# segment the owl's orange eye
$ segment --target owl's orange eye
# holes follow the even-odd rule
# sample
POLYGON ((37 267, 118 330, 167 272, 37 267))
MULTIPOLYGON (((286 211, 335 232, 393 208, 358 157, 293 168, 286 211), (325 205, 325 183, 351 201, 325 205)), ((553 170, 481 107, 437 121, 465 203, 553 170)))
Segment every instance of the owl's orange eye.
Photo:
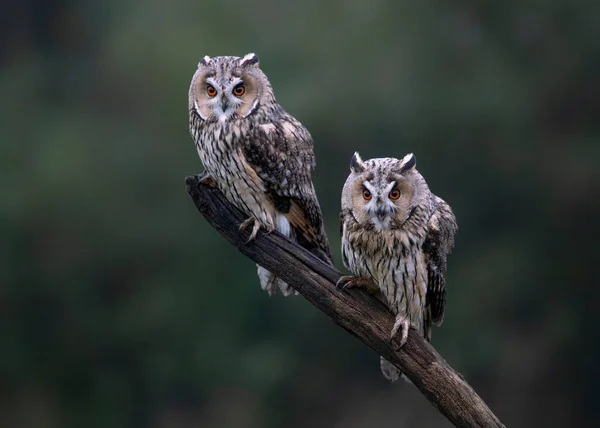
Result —
POLYGON ((389 194, 389 198, 393 200, 397 200, 401 195, 401 192, 397 189, 392 189, 389 194))
POLYGON ((207 88, 207 92, 208 96, 213 97, 217 95, 217 91, 212 85, 208 85, 207 88))
POLYGON ((240 96, 242 96, 245 92, 245 88, 242 84, 238 85, 233 89, 233 94, 239 97, 240 96))
POLYGON ((372 199, 372 195, 370 191, 367 189, 363 189, 362 194, 363 198, 366 200, 370 200, 372 199))

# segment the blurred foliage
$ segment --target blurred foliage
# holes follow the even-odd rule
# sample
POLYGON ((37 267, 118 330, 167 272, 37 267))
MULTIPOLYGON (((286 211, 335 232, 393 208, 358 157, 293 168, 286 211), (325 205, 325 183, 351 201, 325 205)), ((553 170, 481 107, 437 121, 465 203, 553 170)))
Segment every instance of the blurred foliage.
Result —
POLYGON ((321 2, 152 1, 26 0, 5 2, 0 29, 0 333, 0 426, 17 428, 92 427, 379 427, 450 426, 410 384, 388 385, 379 372, 378 357, 300 298, 269 298, 258 286, 254 267, 201 219, 185 191, 184 177, 202 170, 187 129, 187 89, 198 60, 203 56, 258 54, 281 104, 308 127, 314 138, 318 165, 314 177, 337 263, 341 267, 337 221, 340 192, 352 153, 358 149, 364 158, 417 153, 418 165, 434 192, 453 205, 461 228, 449 264, 449 302, 444 327, 434 331, 434 344, 451 364, 462 372, 508 427, 600 426, 598 399, 599 290, 595 276, 599 216, 600 158, 600 3, 556 1, 481 3, 465 1, 447 3, 375 1, 321 2))

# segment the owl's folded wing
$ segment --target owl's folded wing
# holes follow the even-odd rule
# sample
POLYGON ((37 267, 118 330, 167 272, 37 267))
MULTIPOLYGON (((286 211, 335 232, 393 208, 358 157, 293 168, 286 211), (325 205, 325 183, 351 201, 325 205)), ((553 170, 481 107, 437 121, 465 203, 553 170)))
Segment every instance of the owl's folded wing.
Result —
POLYGON ((308 249, 316 252, 322 259, 330 259, 331 255, 323 224, 322 214, 311 179, 311 171, 315 164, 312 139, 308 131, 297 120, 286 114, 278 121, 257 126, 254 133, 244 146, 244 154, 248 163, 256 172, 264 184, 267 195, 273 203, 276 209, 286 216, 295 230, 299 244, 308 249))
POLYGON ((424 243, 423 248, 426 257, 426 261, 428 269, 428 284, 426 300, 426 304, 431 310, 432 321, 437 325, 441 325, 443 321, 446 298, 446 288, 445 281, 447 266, 447 257, 454 244, 454 235, 457 230, 457 226, 455 217, 449 205, 442 198, 435 197, 436 208, 429 222, 428 234, 424 243))

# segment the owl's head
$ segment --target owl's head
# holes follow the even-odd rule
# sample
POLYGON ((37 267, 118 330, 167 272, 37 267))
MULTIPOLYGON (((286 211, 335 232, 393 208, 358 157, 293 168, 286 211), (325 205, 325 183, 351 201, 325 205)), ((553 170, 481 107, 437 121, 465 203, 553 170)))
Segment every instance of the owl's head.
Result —
POLYGON ((253 113, 258 107, 261 101, 272 98, 272 89, 266 75, 259 69, 259 59, 255 54, 251 53, 243 57, 225 56, 211 58, 206 56, 199 62, 197 70, 192 79, 189 91, 189 108, 197 113, 203 120, 212 121, 226 121, 233 118, 244 118, 253 113))
POLYGON ((358 223, 368 228, 373 227, 376 231, 401 228, 410 216, 416 206, 425 202, 429 195, 429 190, 425 181, 416 169, 416 158, 412 153, 407 155, 403 159, 389 158, 377 158, 363 161, 358 153, 354 153, 350 166, 351 172, 346 181, 342 195, 342 209, 349 209, 358 223))

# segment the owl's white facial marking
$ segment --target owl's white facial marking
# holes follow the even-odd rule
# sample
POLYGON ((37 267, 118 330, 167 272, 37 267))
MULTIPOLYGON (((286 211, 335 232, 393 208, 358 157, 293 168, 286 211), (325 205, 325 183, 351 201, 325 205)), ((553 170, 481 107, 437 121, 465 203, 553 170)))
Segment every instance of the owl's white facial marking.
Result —
POLYGON ((235 95, 233 91, 239 85, 243 84, 243 80, 237 77, 230 80, 228 79, 220 79, 218 81, 212 77, 208 77, 206 80, 207 85, 211 85, 217 90, 217 95, 209 99, 207 103, 211 109, 214 115, 220 122, 224 122, 231 118, 233 115, 243 103, 243 101, 240 97, 235 95))
POLYGON ((371 198, 367 200, 364 208, 369 217, 370 220, 377 231, 380 231, 389 229, 393 218, 398 207, 390 198, 389 194, 395 186, 395 182, 388 183, 382 187, 377 187, 368 181, 364 181, 363 184, 364 188, 370 192, 371 198))

